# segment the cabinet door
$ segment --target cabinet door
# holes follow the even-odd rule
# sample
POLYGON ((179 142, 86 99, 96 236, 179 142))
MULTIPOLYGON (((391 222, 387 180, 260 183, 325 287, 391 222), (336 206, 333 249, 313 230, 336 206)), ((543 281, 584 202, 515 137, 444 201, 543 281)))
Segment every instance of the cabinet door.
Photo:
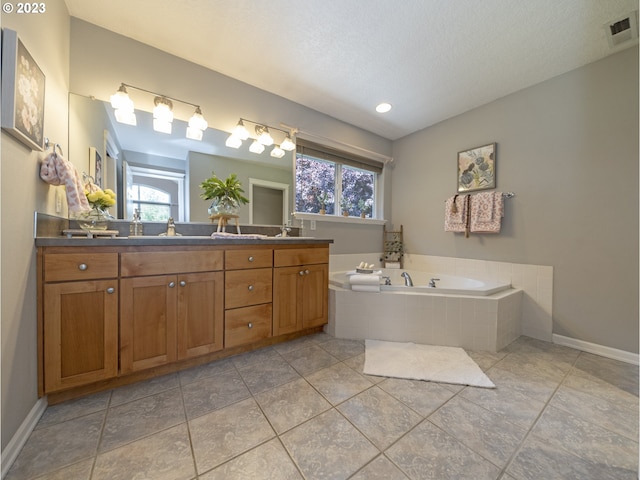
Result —
POLYGON ((81 385, 117 376, 118 348, 118 304, 117 279, 107 280, 47 284, 44 288, 44 377, 45 393, 81 385))
POLYGON ((324 265, 307 265, 303 267, 304 275, 300 276, 300 280, 298 290, 298 303, 302 320, 302 327, 306 328, 323 325, 328 322, 328 267, 325 263, 324 265))
POLYGON ((296 266, 290 267, 274 268, 273 273, 273 335, 275 336, 297 331, 302 329, 302 319, 298 314, 298 290, 300 279, 304 274, 304 267, 296 266))
POLYGON ((183 274, 178 276, 178 301, 177 305, 178 315, 178 358, 182 359, 197 356, 223 349, 224 307, 224 272, 209 272, 205 273, 183 274))
POLYGON ((136 277, 121 279, 120 366, 122 374, 149 368, 168 363, 176 360, 176 329, 177 277, 173 275, 162 276, 136 277))

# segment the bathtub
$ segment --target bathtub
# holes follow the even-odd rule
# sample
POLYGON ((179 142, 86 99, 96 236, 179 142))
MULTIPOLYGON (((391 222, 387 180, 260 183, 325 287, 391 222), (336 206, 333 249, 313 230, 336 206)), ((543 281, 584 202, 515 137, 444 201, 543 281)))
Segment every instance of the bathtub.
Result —
POLYGON ((360 340, 369 339, 462 347, 470 350, 495 352, 505 347, 521 335, 522 302, 523 292, 506 282, 493 282, 413 270, 383 269, 381 275, 390 277, 392 285, 384 285, 383 279, 380 293, 352 291, 346 271, 331 272, 329 278, 329 321, 324 330, 335 337, 360 340), (412 278, 414 286, 408 288, 400 274, 406 270, 412 278), (430 278, 437 278, 435 288, 428 286, 430 278))
MULTIPOLYGON (((392 285, 386 285, 384 279, 381 279, 381 292, 387 292, 394 291, 417 294, 443 294, 486 296, 511 288, 511 284, 507 282, 491 282, 468 278, 449 275, 443 275, 420 271, 392 269, 381 269, 383 277, 389 277, 392 285), (400 275, 405 271, 411 276, 414 287, 405 286, 405 280, 400 275), (429 283, 432 278, 435 279, 435 287, 430 287, 429 283)), ((350 289, 349 277, 346 272, 333 272, 330 277, 330 284, 340 287, 350 289)))

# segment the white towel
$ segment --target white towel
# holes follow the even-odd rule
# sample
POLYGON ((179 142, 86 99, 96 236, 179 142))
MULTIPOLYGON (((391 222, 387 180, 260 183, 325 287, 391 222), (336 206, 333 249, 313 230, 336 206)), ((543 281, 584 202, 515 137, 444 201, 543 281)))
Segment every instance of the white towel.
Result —
POLYGON ((380 292, 380 282, 381 278, 379 274, 374 273, 372 274, 356 274, 349 276, 349 281, 351 285, 351 289, 354 291, 371 292, 380 292))
POLYGON ((379 293, 380 291, 380 285, 379 283, 376 285, 366 285, 356 284, 351 286, 352 291, 368 292, 375 293, 379 293))

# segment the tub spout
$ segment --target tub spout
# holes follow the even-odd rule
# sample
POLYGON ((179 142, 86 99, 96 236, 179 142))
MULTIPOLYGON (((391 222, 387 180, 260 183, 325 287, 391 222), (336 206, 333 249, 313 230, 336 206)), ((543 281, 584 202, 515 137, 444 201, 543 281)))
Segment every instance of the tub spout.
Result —
POLYGON ((401 275, 405 280, 405 286, 411 287, 415 286, 413 284, 413 282, 410 276, 407 272, 403 272, 401 275))

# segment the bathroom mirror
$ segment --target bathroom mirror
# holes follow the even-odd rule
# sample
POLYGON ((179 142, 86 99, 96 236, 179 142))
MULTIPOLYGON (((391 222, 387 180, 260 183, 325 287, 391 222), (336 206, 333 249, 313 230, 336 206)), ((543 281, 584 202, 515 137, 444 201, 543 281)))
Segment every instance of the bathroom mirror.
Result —
POLYGON ((222 179, 235 172, 242 183, 246 198, 254 199, 251 203, 240 208, 240 223, 269 224, 280 225, 289 220, 287 212, 293 211, 293 196, 288 193, 293 187, 293 152, 288 152, 281 158, 270 157, 270 147, 258 155, 248 151, 250 141, 245 141, 239 149, 226 148, 225 142, 229 133, 210 128, 205 131, 202 142, 185 138, 187 121, 174 119, 171 134, 157 133, 152 128, 153 121, 151 112, 136 110, 136 126, 116 122, 111 106, 106 102, 71 93, 69 97, 69 147, 68 158, 80 171, 102 180, 102 188, 110 188, 117 193, 118 203, 110 213, 120 219, 131 218, 133 206, 126 202, 128 189, 137 184, 150 185, 171 195, 171 214, 177 221, 210 222, 207 210, 210 202, 200 198, 200 183, 214 172, 222 179))

